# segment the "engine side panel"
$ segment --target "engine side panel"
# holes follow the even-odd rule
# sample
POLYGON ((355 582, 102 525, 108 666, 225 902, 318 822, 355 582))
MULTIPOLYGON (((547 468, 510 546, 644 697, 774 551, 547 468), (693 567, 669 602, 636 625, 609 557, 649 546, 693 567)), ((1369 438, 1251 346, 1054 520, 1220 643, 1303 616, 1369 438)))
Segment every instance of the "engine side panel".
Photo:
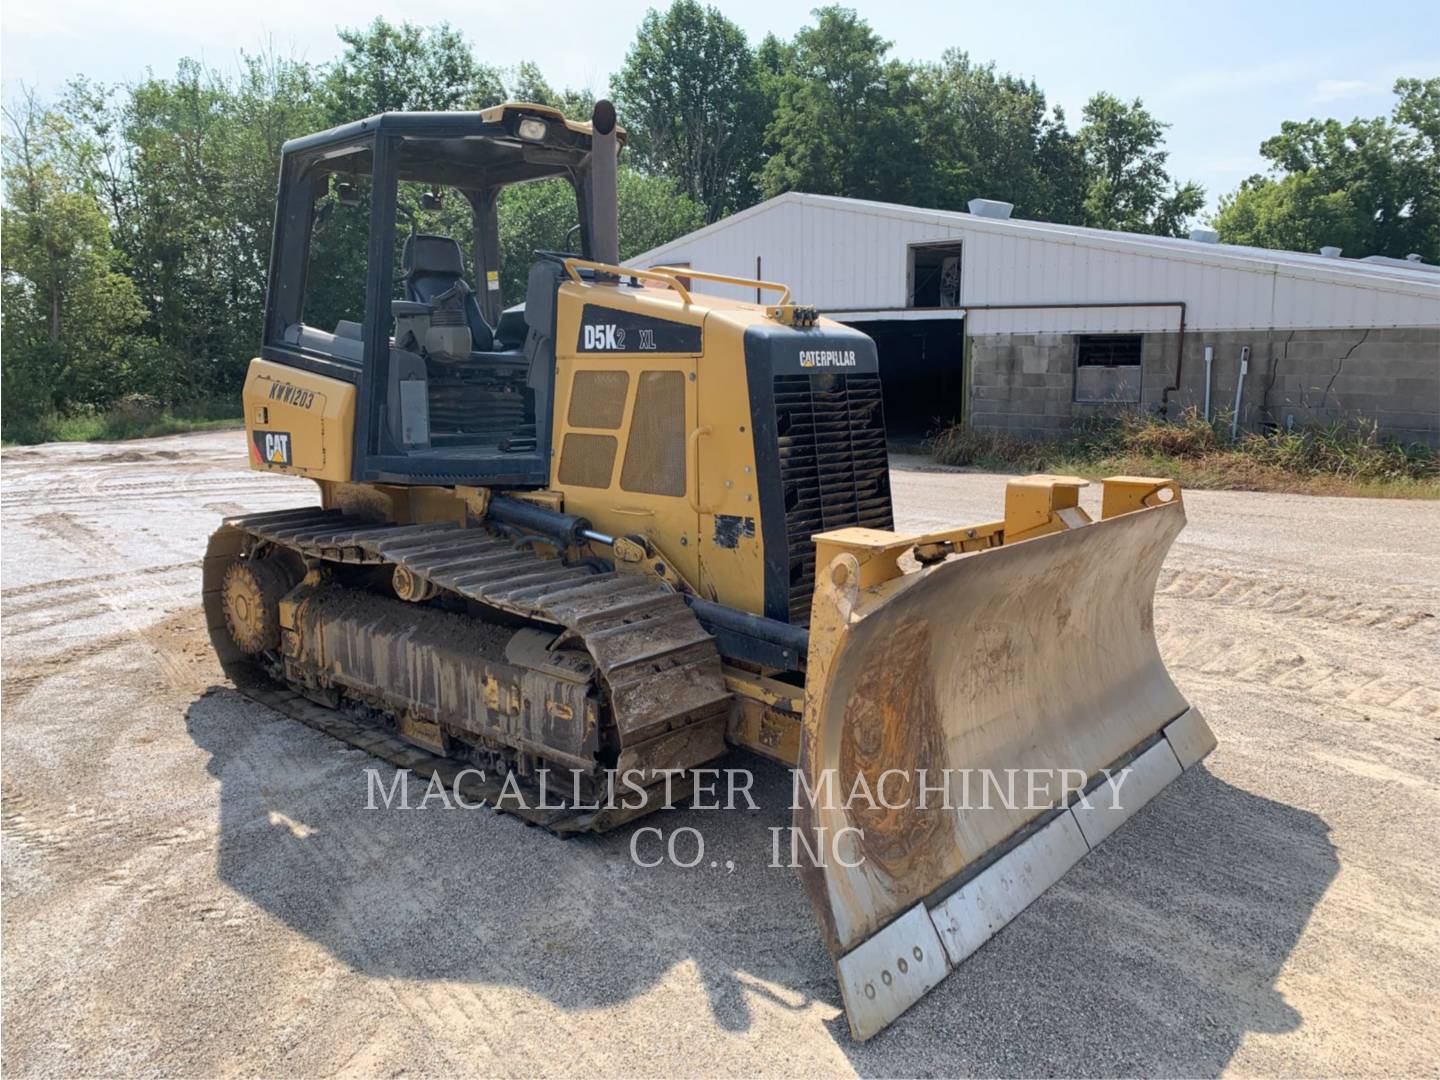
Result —
POLYGON ((695 503, 699 364, 706 349, 705 310, 686 307, 665 292, 566 284, 559 289, 556 328, 557 361, 551 487, 564 495, 565 512, 586 516, 599 531, 618 536, 639 535, 693 587, 697 579, 699 515, 695 503))
POLYGON ((563 493, 566 512, 586 516, 599 530, 614 535, 641 534, 698 595, 734 608, 799 625, 807 624, 814 579, 813 533, 850 526, 892 527, 885 434, 876 348, 867 335, 827 320, 795 326, 770 317, 763 307, 704 296, 687 305, 671 290, 589 287, 568 282, 558 291, 556 404, 552 488, 563 493))

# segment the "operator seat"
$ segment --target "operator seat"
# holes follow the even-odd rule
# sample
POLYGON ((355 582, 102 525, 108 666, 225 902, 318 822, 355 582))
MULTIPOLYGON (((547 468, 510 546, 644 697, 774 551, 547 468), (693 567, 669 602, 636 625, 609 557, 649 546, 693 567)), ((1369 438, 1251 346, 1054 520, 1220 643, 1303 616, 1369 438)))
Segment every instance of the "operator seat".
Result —
POLYGON ((465 268, 464 257, 459 243, 451 237, 441 235, 411 234, 405 241, 402 253, 402 263, 407 296, 412 301, 430 303, 459 284, 463 287, 462 305, 472 338, 472 349, 477 352, 490 352, 494 346, 494 332, 482 315, 474 292, 464 277, 465 268))

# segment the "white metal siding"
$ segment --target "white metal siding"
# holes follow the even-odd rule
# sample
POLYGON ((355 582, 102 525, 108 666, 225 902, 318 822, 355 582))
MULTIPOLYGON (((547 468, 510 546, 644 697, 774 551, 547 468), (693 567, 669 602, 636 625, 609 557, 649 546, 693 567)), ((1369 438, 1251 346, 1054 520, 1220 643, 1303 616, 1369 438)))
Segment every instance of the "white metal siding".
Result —
MULTIPOLYGON (((790 193, 631 260, 638 267, 680 260, 700 269, 753 278, 758 254, 764 278, 789 284, 796 300, 832 312, 906 307, 908 247, 913 244, 960 240, 962 251, 962 298, 971 332, 1139 332, 1177 329, 1179 309, 1110 307, 1012 311, 977 311, 976 305, 1018 303, 1114 303, 1130 301, 1186 301, 1186 327, 1201 330, 1440 325, 1440 275, 1298 255, 1014 221, 790 193)), ((753 300, 752 290, 696 282, 697 288, 753 300)))

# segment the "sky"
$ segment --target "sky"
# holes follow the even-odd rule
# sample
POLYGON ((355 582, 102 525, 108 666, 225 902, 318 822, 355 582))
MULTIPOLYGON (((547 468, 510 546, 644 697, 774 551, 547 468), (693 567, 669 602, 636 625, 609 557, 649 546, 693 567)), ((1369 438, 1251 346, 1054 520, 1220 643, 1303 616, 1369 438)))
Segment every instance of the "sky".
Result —
MULTIPOLYGON (((1171 174, 1203 184, 1210 206, 1247 176, 1264 168, 1258 145, 1288 119, 1386 115, 1397 76, 1440 77, 1440 4, 1433 0, 1390 0, 1374 7, 1347 0, 1235 0, 1063 3, 1039 0, 1023 3, 912 0, 880 4, 851 1, 877 32, 894 43, 892 56, 933 61, 952 46, 1012 73, 1033 78, 1077 128, 1084 100, 1098 90, 1143 100, 1155 116, 1172 125, 1167 134, 1171 174)), ((23 84, 50 98, 75 74, 110 83, 172 73, 179 58, 194 55, 217 67, 233 66, 240 50, 271 49, 320 63, 339 54, 336 27, 366 24, 375 16, 418 22, 446 20, 467 35, 482 61, 501 68, 533 59, 553 85, 605 91, 609 74, 620 66, 644 11, 666 0, 560 0, 551 4, 457 0, 427 8, 410 5, 367 6, 356 0, 252 0, 208 6, 174 0, 8 0, 0 10, 0 79, 7 102, 23 84)), ((809 21, 813 0, 726 0, 718 4, 756 43, 769 31, 786 38, 809 21)))

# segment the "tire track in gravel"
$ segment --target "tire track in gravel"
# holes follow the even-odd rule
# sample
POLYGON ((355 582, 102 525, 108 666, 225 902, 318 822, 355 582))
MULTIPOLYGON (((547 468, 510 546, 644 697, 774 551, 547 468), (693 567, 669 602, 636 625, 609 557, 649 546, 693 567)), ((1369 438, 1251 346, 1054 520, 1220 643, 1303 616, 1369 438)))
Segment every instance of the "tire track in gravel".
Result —
POLYGON ((1157 598, 1207 602, 1273 614, 1321 620, 1335 624, 1381 630, 1410 630, 1418 625, 1440 633, 1440 622, 1434 611, 1419 608, 1405 609, 1368 600, 1359 600, 1301 586, 1273 582, 1262 578, 1188 568, 1165 568, 1157 585, 1157 598))
POLYGON ((88 876, 105 870, 104 878, 116 872, 113 849, 105 845, 119 842, 134 845, 131 856, 152 848, 167 852, 186 847, 198 850, 213 843, 215 830, 173 824, 141 822, 108 802, 98 804, 65 797, 49 798, 19 788, 10 781, 0 793, 0 823, 7 842, 16 844, 21 850, 55 860, 54 870, 65 870, 76 876, 88 876))
MULTIPOLYGON (((135 644, 138 637, 153 649, 163 651, 164 647, 155 644, 159 636, 152 627, 151 632, 126 630, 121 633, 91 640, 71 646, 58 646, 59 650, 38 662, 8 664, 4 670, 4 704, 7 709, 19 709, 41 683, 64 675, 77 666, 135 644)), ((193 689, 200 689, 204 682, 191 677, 188 685, 193 689)), ((181 613, 180 620, 186 619, 186 613, 181 613)), ((167 620, 161 627, 176 620, 167 620)))
POLYGON ((188 502, 203 498, 252 495, 274 499, 277 486, 264 483, 263 478, 241 474, 236 476, 209 477, 199 478, 180 489, 168 484, 162 487, 153 481, 107 482, 101 477, 83 491, 77 492, 74 485, 64 485, 64 489, 17 493, 6 500, 6 509, 21 509, 36 505, 47 507, 94 506, 98 497, 106 503, 154 501, 158 498, 170 497, 188 502))
MULTIPOLYGON (((1428 718, 1440 713, 1440 685, 1430 680, 1392 674, 1379 675, 1307 654, 1306 647, 1230 633, 1170 627, 1156 633, 1163 653, 1171 670, 1190 671, 1236 683, 1252 684, 1295 693, 1323 702, 1340 704, 1363 710, 1378 710, 1405 716, 1428 718)), ((1358 660, 1366 655, 1361 649, 1358 660)))
MULTIPOLYGON (((83 577, 41 582, 5 590, 0 601, 7 617, 12 614, 52 606, 56 599, 56 594, 75 589, 94 589, 104 582, 114 582, 114 571, 108 571, 83 577)), ((177 562, 143 567, 128 571, 129 577, 144 577, 168 574, 201 567, 203 559, 193 559, 177 562)))
MULTIPOLYGON (((66 627, 79 626, 96 613, 96 596, 99 591, 113 592, 115 574, 102 574, 88 577, 32 586, 7 592, 0 600, 7 640, 6 657, 14 657, 23 648, 61 648, 67 651, 78 649, 87 655, 94 655, 91 645, 72 645, 54 632, 66 627)), ((192 560, 136 569, 123 575, 132 585, 128 595, 133 599, 143 595, 149 598, 135 604, 153 609, 156 602, 173 609, 175 596, 198 593, 201 560, 192 560)))
MULTIPOLYGON (((152 623, 137 616, 136 609, 126 601, 128 593, 117 593, 115 589, 102 587, 100 581, 114 583, 115 579, 98 578, 87 586, 94 597, 112 613, 132 637, 152 650, 155 659, 172 691, 184 691, 190 688, 189 674, 169 651, 146 634, 152 623)), ((92 528, 67 512, 53 512, 33 518, 31 524, 77 554, 103 565, 115 555, 114 547, 92 528)))

